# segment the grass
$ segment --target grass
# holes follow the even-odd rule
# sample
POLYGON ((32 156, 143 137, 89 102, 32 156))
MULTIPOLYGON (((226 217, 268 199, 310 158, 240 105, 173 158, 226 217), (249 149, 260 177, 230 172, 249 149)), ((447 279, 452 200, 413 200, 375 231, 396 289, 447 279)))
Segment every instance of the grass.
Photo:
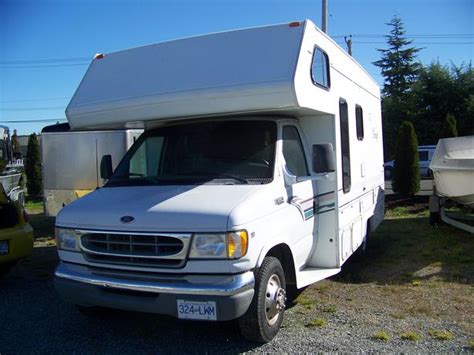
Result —
POLYGON ((303 295, 300 295, 297 299, 297 303, 307 309, 311 309, 316 303, 316 300, 307 297, 303 295))
POLYGON ((416 341, 420 340, 422 338, 420 334, 417 333, 412 331, 408 331, 401 334, 400 335, 403 340, 416 341))
POLYGON ((474 339, 472 339, 469 341, 469 345, 468 346, 470 350, 474 350, 474 339))
POLYGON ((42 198, 37 198, 27 197, 25 204, 26 209, 29 214, 38 214, 43 213, 43 202, 42 198))
POLYGON ((428 202, 418 198, 411 206, 408 201, 406 206, 395 206, 388 209, 384 220, 377 230, 369 235, 367 253, 361 258, 353 257, 349 260, 350 264, 339 277, 345 278, 345 281, 358 282, 380 282, 380 284, 408 284, 412 286, 421 286, 425 284, 425 280, 434 277, 444 281, 453 281, 468 284, 474 282, 474 245, 471 234, 448 225, 430 226, 428 217, 428 202))
POLYGON ((372 337, 373 339, 386 342, 390 340, 390 336, 384 331, 379 331, 375 333, 374 333, 372 337))
POLYGON ((451 332, 442 330, 435 330, 433 329, 429 331, 429 334, 434 338, 438 340, 447 341, 451 340, 455 337, 454 336, 451 332))
POLYGON ((305 325, 308 327, 325 327, 327 325, 327 321, 324 319, 320 318, 316 318, 310 321, 310 322, 305 325))
POLYGON ((330 313, 335 313, 337 310, 336 306, 331 305, 329 306, 328 306, 324 308, 323 307, 323 312, 330 313))
POLYGON ((54 225, 55 217, 48 217, 43 214, 43 200, 40 198, 34 198, 28 197, 25 204, 25 207, 30 219, 29 221, 32 226, 34 230, 34 235, 35 239, 42 238, 50 238, 54 237, 54 225))

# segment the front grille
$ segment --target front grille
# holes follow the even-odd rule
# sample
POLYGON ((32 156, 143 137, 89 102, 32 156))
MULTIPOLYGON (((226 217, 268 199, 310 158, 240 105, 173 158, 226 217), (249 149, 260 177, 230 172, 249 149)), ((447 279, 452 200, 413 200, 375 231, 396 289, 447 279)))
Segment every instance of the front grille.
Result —
POLYGON ((86 259, 92 262, 113 264, 128 265, 151 267, 180 267, 184 265, 190 236, 184 235, 165 235, 143 234, 108 233, 84 233, 81 238, 81 248, 86 259))

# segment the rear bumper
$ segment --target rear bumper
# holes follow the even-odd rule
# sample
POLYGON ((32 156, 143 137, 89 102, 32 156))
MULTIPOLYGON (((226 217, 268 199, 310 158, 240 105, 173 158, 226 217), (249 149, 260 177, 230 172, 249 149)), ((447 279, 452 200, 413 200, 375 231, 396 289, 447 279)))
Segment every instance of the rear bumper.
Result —
POLYGON ((32 253, 33 245, 33 229, 27 222, 22 225, 0 230, 0 241, 8 241, 9 250, 7 254, 0 255, 0 264, 12 262, 16 260, 27 256, 32 253))
POLYGON ((165 314, 177 317, 177 300, 206 302, 211 301, 216 302, 217 314, 217 320, 228 320, 238 318, 246 312, 252 300, 254 293, 254 274, 250 271, 236 275, 174 275, 129 272, 98 268, 91 268, 86 266, 61 262, 55 273, 55 288, 62 298, 69 302, 85 306, 97 306, 160 314, 165 314))

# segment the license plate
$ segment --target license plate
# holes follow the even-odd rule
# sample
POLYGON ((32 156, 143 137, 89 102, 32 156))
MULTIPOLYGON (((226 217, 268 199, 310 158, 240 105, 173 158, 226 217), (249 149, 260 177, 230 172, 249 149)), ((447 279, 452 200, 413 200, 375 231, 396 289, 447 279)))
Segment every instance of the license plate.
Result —
POLYGON ((9 250, 8 241, 0 241, 0 255, 3 255, 8 254, 9 250))
POLYGON ((217 314, 216 303, 212 301, 204 302, 197 302, 181 300, 177 300, 177 308, 178 318, 183 319, 213 320, 217 320, 217 314))

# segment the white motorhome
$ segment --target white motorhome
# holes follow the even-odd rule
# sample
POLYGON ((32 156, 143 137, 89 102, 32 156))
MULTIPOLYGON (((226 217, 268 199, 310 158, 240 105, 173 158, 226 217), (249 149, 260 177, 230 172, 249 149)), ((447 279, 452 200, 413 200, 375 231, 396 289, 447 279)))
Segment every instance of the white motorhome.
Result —
POLYGON ((126 154, 113 173, 108 155, 101 160, 102 177, 109 180, 104 186, 63 208, 55 220, 60 262, 55 273, 55 285, 61 296, 85 311, 97 306, 165 314, 185 319, 218 320, 239 319, 243 336, 256 341, 270 341, 278 332, 287 300, 294 291, 338 273, 351 254, 363 244, 369 230, 375 229, 383 218, 384 179, 380 98, 379 87, 363 68, 311 22, 307 21, 212 34, 172 41, 96 56, 68 106, 66 113, 72 129, 144 128, 145 132, 126 154))

